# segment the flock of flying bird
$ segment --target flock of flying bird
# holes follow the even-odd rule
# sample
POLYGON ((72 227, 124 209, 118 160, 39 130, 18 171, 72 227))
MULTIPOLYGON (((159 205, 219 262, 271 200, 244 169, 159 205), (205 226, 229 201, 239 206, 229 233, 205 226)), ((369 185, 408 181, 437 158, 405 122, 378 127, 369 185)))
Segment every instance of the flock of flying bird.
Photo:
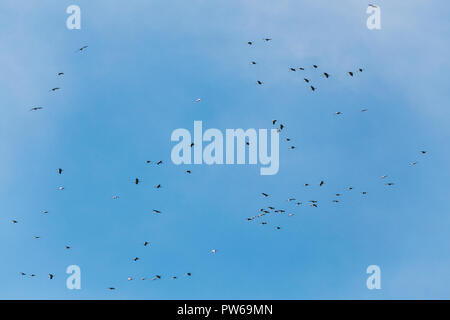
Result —
MULTIPOLYGON (((147 160, 144 162, 148 165, 154 163, 157 167, 163 164, 162 160, 155 161, 147 160)), ((40 106, 35 106, 30 109, 30 111, 36 111, 44 109, 44 107, 40 106)), ((159 273, 151 278, 153 281, 162 279, 163 278, 159 273)), ((133 181, 134 185, 139 185, 143 180, 137 177, 133 181)), ((55 87, 51 89, 50 88, 49 92, 56 92, 62 89, 59 87, 55 87)), ((88 46, 84 46, 74 52, 82 52, 89 47, 88 46)), ((154 214, 160 214, 163 212, 161 210, 153 209, 152 212, 154 214)), ((49 273, 47 277, 51 280, 54 279, 55 275, 54 273, 49 273)), ((58 168, 57 171, 59 175, 62 175, 64 171, 62 168, 58 168)), ((144 241, 142 245, 146 247, 150 245, 149 241, 144 241)), ((141 260, 141 257, 135 257, 131 260, 134 262, 141 260)), ((56 77, 60 77, 64 76, 64 72, 58 72, 56 77)), ((57 190, 61 191, 65 190, 64 186, 58 186, 57 190)), ((113 195, 111 199, 115 200, 119 199, 119 195, 113 195)), ((191 277, 192 273, 187 271, 184 275, 187 277, 191 277)), ((171 275, 170 278, 174 280, 180 278, 175 275, 171 275)), ((27 276, 27 273, 23 272, 19 272, 21 277, 27 276)), ((13 224, 17 224, 20 222, 14 218, 12 221, 13 224)), ((143 281, 148 279, 147 277, 143 276, 138 278, 143 281)), ((135 279, 131 276, 127 277, 127 281, 131 281, 135 279)), ((162 184, 159 184, 154 187, 158 189, 162 188, 162 184)), ((36 274, 30 272, 29 277, 36 277, 36 274)), ((209 252, 213 254, 217 252, 217 249, 213 249, 209 252)), ((106 288, 109 290, 116 290, 116 287, 110 287, 106 288)), ((42 237, 36 235, 32 238, 36 239, 40 239, 42 237)), ((185 173, 190 174, 193 172, 190 170, 186 170, 185 173)), ((65 248, 67 250, 71 249, 71 246, 66 245, 65 248)), ((44 214, 48 214, 48 211, 45 210, 40 213, 44 214)), ((195 146, 192 142, 191 147, 195 146)))
MULTIPOLYGON (((267 220, 262 218, 270 215, 283 214, 288 214, 291 218, 294 214, 291 209, 281 208, 277 208, 273 205, 258 209, 258 213, 253 216, 247 218, 247 221, 260 221, 260 225, 267 225, 267 220)), ((285 201, 295 204, 295 206, 300 206, 304 203, 298 200, 294 197, 290 197, 285 201)), ((332 201, 334 203, 339 203, 342 196, 342 192, 335 192, 332 201)), ((272 120, 272 126, 277 125, 279 133, 284 129, 284 125, 277 120, 272 120)), ((365 69, 357 67, 357 71, 348 71, 348 76, 353 77, 358 73, 362 73, 365 69)), ((310 207, 315 208, 319 207, 319 200, 307 200, 310 207)), ((305 77, 304 82, 308 85, 312 91, 318 90, 311 82, 309 78, 305 77)), ((289 72, 305 71, 305 67, 289 67, 289 72)), ((158 166, 164 164, 162 160, 154 162, 146 160, 145 164, 150 164, 154 163, 158 166)), ((140 178, 135 178, 132 182, 138 186, 142 181, 140 178)), ((36 111, 44 109, 40 106, 34 106, 29 111, 36 111)), ((317 183, 317 187, 321 188, 326 184, 323 180, 317 183)), ((163 277, 158 274, 151 278, 151 280, 159 280, 163 277)), ((84 46, 76 51, 80 53, 86 50, 89 46, 84 46)), ((330 73, 324 72, 321 74, 327 79, 331 77, 330 73)), ((49 273, 47 277, 51 280, 55 278, 55 273, 49 273)), ((55 92, 62 89, 59 87, 53 87, 49 92, 55 92)), ((58 174, 62 175, 64 171, 61 167, 57 169, 58 174)), ((153 214, 161 214, 161 210, 153 209, 153 214)), ((269 193, 261 193, 264 198, 270 198, 269 193)), ((314 64, 311 68, 314 70, 320 69, 318 65, 314 64)), ((146 247, 150 245, 149 241, 144 241, 142 245, 146 247)), ((192 277, 192 272, 186 272, 185 277, 192 277)), ((65 189, 62 185, 56 188, 61 192, 65 189)), ((119 195, 113 195, 111 199, 115 200, 119 199, 119 195)), ((142 258, 134 257, 131 261, 137 262, 142 258)), ((391 186, 395 184, 392 182, 386 182, 385 186, 391 186)), ((272 38, 264 38, 263 41, 267 42, 272 41, 272 38)), ((408 164, 411 166, 417 165, 417 160, 408 164)), ((259 86, 263 85, 262 80, 256 80, 259 86)), ((345 191, 351 191, 354 187, 348 186, 345 191)), ((64 76, 64 72, 60 72, 56 75, 60 77, 64 76)), ((170 275, 170 279, 177 279, 177 275, 170 275)), ((117 288, 113 286, 106 288, 113 291, 117 288)), ((251 46, 255 43, 252 41, 248 41, 247 45, 251 46)), ((146 280, 147 276, 137 277, 141 280, 146 280)), ((310 183, 305 183, 303 187, 311 187, 310 183)), ((360 191, 362 196, 366 195, 367 191, 360 191)), ((276 225, 274 230, 281 230, 280 226, 276 225)), ((125 280, 130 281, 135 279, 130 276, 125 280)), ((215 254, 218 250, 212 249, 210 253, 215 254)), ((291 142, 291 138, 285 138, 285 142, 291 142)), ((195 100, 196 104, 201 101, 201 97, 195 100)), ((11 223, 16 224, 20 222, 14 219, 11 223)), ((159 189, 163 186, 159 184, 154 187, 159 189)), ((257 61, 251 61, 251 65, 256 65, 257 61)), ((382 175, 381 179, 386 179, 388 175, 382 175)), ((65 249, 68 250, 72 248, 66 244, 65 249)), ((186 170, 185 173, 192 174, 191 170, 186 170)), ((20 276, 26 276, 26 273, 20 272, 20 276)), ((34 277, 37 275, 31 272, 30 277, 34 277)), ((422 155, 426 154, 426 151, 419 151, 422 155)), ((361 112, 366 112, 368 109, 361 109, 361 112)), ((295 146, 291 145, 289 149, 295 149, 295 146)), ((42 211, 42 214, 48 214, 48 211, 42 211)), ((36 235, 33 239, 38 239, 41 237, 36 235)), ((340 115, 343 113, 339 111, 335 115, 340 115)), ((191 147, 195 146, 192 142, 191 147)))
MULTIPOLYGON (((247 218, 247 221, 259 220, 267 215, 271 214, 274 215, 287 213, 289 217, 295 216, 292 210, 288 210, 284 208, 276 208, 272 205, 259 209, 256 214, 247 218)), ((359 66, 356 71, 348 71, 347 73, 350 77, 354 77, 357 73, 361 73, 365 70, 359 66)), ((332 200, 333 203, 339 203, 342 195, 342 192, 336 192, 332 200)), ((309 206, 317 209, 319 205, 319 200, 308 200, 309 206)), ((288 203, 294 202, 297 207, 304 203, 293 197, 287 199, 288 203)), ((305 71, 305 67, 289 67, 289 72, 305 71)), ((324 72, 321 74, 327 79, 331 77, 330 73, 324 72)), ((286 127, 282 124, 279 124, 278 131, 279 133, 286 127)), ((319 69, 318 64, 313 64, 311 68, 315 70, 319 69)), ((417 161, 409 162, 409 166, 414 166, 419 162, 417 161)), ((317 184, 321 188, 326 182, 322 180, 317 184)), ((262 196, 265 198, 269 197, 269 193, 261 192, 262 196)), ((395 182, 386 182, 385 186, 393 186, 395 182)), ((277 125, 278 120, 275 119, 271 121, 273 126, 277 125)), ((304 79, 305 83, 310 84, 311 80, 305 77, 304 79)), ((312 85, 309 86, 312 91, 316 91, 317 88, 312 85)), ((249 41, 246 43, 250 46, 254 45, 254 41, 249 41)), ((262 80, 257 80, 257 85, 263 85, 262 80)), ((260 222, 261 225, 268 225, 266 220, 260 222)), ((268 42, 272 40, 271 38, 264 38, 263 41, 268 42)), ((349 191, 354 189, 351 185, 345 189, 349 191)), ((367 191, 361 191, 361 195, 363 196, 367 195, 367 191)), ((421 149, 420 153, 424 155, 428 152, 421 149)), ((291 138, 285 138, 285 142, 291 142, 291 138)), ((380 179, 386 179, 388 175, 382 175, 380 179)), ((361 112, 366 112, 368 109, 362 107, 361 112)), ((252 60, 250 65, 255 65, 258 63, 252 60)), ((293 144, 288 148, 293 149, 297 148, 293 144)), ((275 226, 275 230, 280 230, 281 226, 275 226)), ((339 115, 343 114, 342 112, 338 111, 334 114, 339 115)), ((305 183, 304 186, 309 187, 310 183, 305 183)), ((376 8, 376 5, 369 4, 369 6, 376 8)))

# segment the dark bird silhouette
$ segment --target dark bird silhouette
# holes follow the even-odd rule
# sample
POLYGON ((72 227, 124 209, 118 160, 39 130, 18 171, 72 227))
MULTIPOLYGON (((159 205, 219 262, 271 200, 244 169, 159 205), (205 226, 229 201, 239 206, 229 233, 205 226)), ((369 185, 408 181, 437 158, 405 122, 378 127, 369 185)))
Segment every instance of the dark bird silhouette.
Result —
POLYGON ((290 69, 289 67, 290 71, 291 71, 295 72, 296 70, 296 69, 291 67, 290 69))
POLYGON ((325 181, 320 181, 320 182, 319 186, 323 186, 324 182, 325 181))
POLYGON ((12 220, 13 225, 14 224, 17 224, 19 222, 16 220, 12 220))
POLYGON ((61 76, 65 74, 63 72, 59 72, 57 75, 57 76, 61 76))
POLYGON ((349 75, 353 77, 354 73, 353 75, 353 72, 348 72, 349 75))
POLYGON ((137 257, 133 258, 134 261, 138 261, 139 259, 139 257, 137 257))
POLYGON ((161 189, 161 184, 158 184, 155 188, 159 189, 160 187, 161 189))
POLYGON ((50 91, 54 92, 58 90, 60 90, 60 88, 58 87, 54 87, 56 88, 52 88, 50 91))
POLYGON ((51 281, 54 277, 54 275, 53 274, 49 274, 49 278, 51 281))
POLYGON ((265 193, 262 193, 262 194, 264 197, 268 197, 269 195, 265 193))
POLYGON ((273 40, 270 38, 264 38, 263 40, 266 42, 273 40))
POLYGON ((135 184, 138 185, 140 181, 139 178, 135 178, 135 184))
POLYGON ((29 110, 30 111, 36 111, 41 110, 44 108, 42 107, 34 107, 29 110))
POLYGON ((159 165, 163 163, 163 161, 161 160, 159 161, 155 164, 159 165))
POLYGON ((161 211, 154 209, 153 208, 153 212, 156 214, 160 214, 161 212, 161 211))
POLYGON ((313 65, 313 66, 316 70, 318 67, 317 65, 313 65))
POLYGON ((82 47, 75 52, 81 52, 87 48, 88 48, 88 46, 84 46, 82 47))
POLYGON ((256 62, 255 61, 251 61, 252 66, 253 65, 256 65, 256 62))
POLYGON ((148 246, 149 242, 145 241, 144 244, 144 246, 148 246))
POLYGON ((63 171, 63 169, 61 168, 59 168, 58 171, 59 174, 61 175, 63 171))
POLYGON ((314 91, 317 89, 313 86, 311 86, 311 90, 314 91))
POLYGON ((326 73, 323 73, 326 78, 329 78, 329 74, 325 72, 326 73))
POLYGON ((258 80, 257 83, 258 85, 262 85, 264 83, 258 80))
POLYGON ((307 83, 311 82, 310 81, 309 79, 305 78, 304 77, 304 81, 307 83))
POLYGON ((302 67, 300 67, 299 70, 303 71, 306 70, 302 67))
POLYGON ((184 171, 188 174, 191 174, 191 171, 189 170, 184 171))

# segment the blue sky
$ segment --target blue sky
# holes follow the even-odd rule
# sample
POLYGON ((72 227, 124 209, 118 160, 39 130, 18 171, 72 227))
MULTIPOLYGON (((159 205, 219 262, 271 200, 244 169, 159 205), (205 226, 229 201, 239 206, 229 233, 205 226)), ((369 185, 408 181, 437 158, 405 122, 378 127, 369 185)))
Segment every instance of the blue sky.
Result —
POLYGON ((107 1, 3 0, 0 5, 1 64, 0 171, 0 255, 0 299, 342 299, 449 298, 450 289, 450 250, 448 202, 450 115, 448 106, 449 38, 448 2, 440 1, 376 1, 381 8, 381 30, 371 31, 366 28, 366 1, 205 1, 107 1), (275 176, 260 176, 258 166, 175 166, 170 162, 171 132, 178 128, 193 129, 193 120, 202 120, 205 128, 271 128, 271 119, 277 119, 285 125, 281 138, 290 137, 297 148, 291 151, 284 141, 280 147, 280 172, 275 176), (296 214, 265 217, 267 226, 245 220, 270 204, 296 214), (82 290, 68 290, 65 286, 67 265, 79 264, 82 274, 82 290), (75 3, 82 9, 82 30, 66 29, 66 8, 75 3), (381 266, 382 290, 366 289, 366 267, 373 264, 381 266), (313 94, 303 81, 304 73, 319 88, 313 94), (365 71, 351 78, 345 72, 362 67, 365 71), (293 196, 305 204, 297 207, 285 201, 293 196), (163 166, 147 165, 145 160, 164 160, 163 166), (319 199, 319 208, 308 207, 307 200, 319 199), (289 72, 288 67, 305 67, 305 72, 289 72), (332 203, 335 193, 342 193, 340 204, 332 203), (35 278, 21 277, 18 272, 35 273, 35 278), (84 44, 90 47, 81 54, 74 52, 84 44), (39 112, 27 111, 35 105, 45 107, 39 112), (396 184, 387 188, 381 175, 396 184), (127 276, 149 279, 127 282, 127 276), (163 276, 158 282, 150 280, 156 273, 163 276), (321 72, 331 73, 331 79, 322 79, 321 72), (132 184, 135 177, 142 178, 142 185, 132 184), (152 215, 152 209, 162 210, 162 215, 152 215), (60 92, 50 93, 52 87, 61 87, 60 92), (267 44, 261 40, 266 37, 274 39, 267 44), (47 273, 56 274, 50 282, 47 273), (260 192, 271 194, 266 200, 260 192))

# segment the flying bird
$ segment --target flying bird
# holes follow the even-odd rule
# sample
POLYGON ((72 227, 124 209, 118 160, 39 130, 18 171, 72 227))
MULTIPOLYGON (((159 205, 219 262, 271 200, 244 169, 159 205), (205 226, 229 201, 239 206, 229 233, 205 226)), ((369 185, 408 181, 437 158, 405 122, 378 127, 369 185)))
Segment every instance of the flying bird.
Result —
POLYGON ((269 195, 265 193, 262 193, 262 194, 264 197, 268 197, 269 195))
POLYGON ((311 86, 311 90, 314 91, 317 89, 313 86, 311 86))
POLYGON ((87 48, 88 48, 88 46, 84 46, 82 47, 75 52, 81 52, 87 48))
POLYGON ((63 171, 63 169, 61 168, 59 168, 58 171, 59 174, 61 175, 63 171))
POLYGON ((49 278, 51 281, 54 277, 54 275, 53 274, 49 274, 49 278))
POLYGON ((330 75, 329 74, 325 72, 326 73, 323 73, 326 78, 329 78, 330 75))
POLYGON ((258 85, 262 85, 264 83, 258 80, 257 83, 258 85))
POLYGON ((59 72, 57 75, 57 76, 61 76, 65 74, 63 72, 59 72))
POLYGON ((324 182, 325 181, 321 181, 319 185, 319 186, 323 186, 324 182))
POLYGON ((58 87, 54 87, 56 88, 52 88, 50 91, 54 92, 58 90, 60 90, 60 88, 58 87))
POLYGON ((353 77, 354 73, 353 75, 353 72, 348 72, 349 75, 353 77))
POLYGON ((29 110, 30 111, 36 111, 41 110, 44 108, 42 107, 34 107, 29 110))

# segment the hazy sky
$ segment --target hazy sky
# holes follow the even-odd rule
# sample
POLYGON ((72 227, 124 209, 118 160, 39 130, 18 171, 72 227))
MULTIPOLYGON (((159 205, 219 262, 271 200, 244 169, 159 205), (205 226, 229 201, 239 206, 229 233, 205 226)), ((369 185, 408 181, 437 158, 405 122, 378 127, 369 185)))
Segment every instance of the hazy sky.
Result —
POLYGON ((1 69, 0 78, 0 180, 0 298, 113 299, 333 299, 448 298, 450 294, 449 173, 450 112, 448 107, 449 37, 448 1, 376 1, 381 9, 381 30, 367 30, 366 1, 231 0, 153 1, 72 0, 2 0, 0 4, 1 69), (260 176, 258 165, 177 166, 171 163, 171 132, 179 127, 193 130, 194 119, 203 121, 204 129, 272 128, 272 118, 286 125, 280 137, 293 139, 280 145, 280 171, 274 176, 260 176), (67 290, 65 268, 74 264, 81 267, 82 290, 67 290), (66 8, 74 3, 81 7, 82 30, 66 29, 66 8), (381 290, 366 289, 366 268, 372 264, 381 266, 381 290), (249 222, 245 220, 270 205, 296 214, 271 215, 249 222), (309 78, 318 89, 313 93, 302 78, 309 78), (145 160, 164 160, 161 166, 145 164, 145 160), (351 78, 347 73, 361 67, 365 70, 351 78), (286 199, 293 197, 304 203, 297 207, 286 199), (309 207, 308 200, 319 200, 319 208, 309 207), (333 203, 334 193, 341 193, 340 204, 333 203), (289 67, 305 67, 305 71, 289 72, 289 67), (82 54, 74 52, 85 44, 89 46, 82 54), (44 110, 29 112, 32 106, 44 106, 44 110), (137 187, 133 182, 137 176, 143 181, 137 187), (52 87, 62 87, 59 92, 48 92, 52 87), (332 75, 328 80, 321 75, 324 71, 332 75), (162 211, 161 215, 152 214, 153 208, 162 211), (163 279, 150 281, 157 273, 163 279), (56 275, 50 282, 48 272, 56 275))

